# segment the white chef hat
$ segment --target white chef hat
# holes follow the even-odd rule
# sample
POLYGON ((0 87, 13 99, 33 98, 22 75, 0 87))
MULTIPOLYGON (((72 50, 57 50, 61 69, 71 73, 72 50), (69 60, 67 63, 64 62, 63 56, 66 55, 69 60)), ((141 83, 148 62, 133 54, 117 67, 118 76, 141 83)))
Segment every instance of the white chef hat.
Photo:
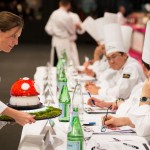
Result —
POLYGON ((104 14, 104 18, 108 19, 109 20, 113 23, 117 23, 118 22, 118 18, 117 14, 108 12, 105 12, 104 14))
POLYGON ((106 50, 106 54, 108 54, 114 52, 122 52, 126 53, 124 46, 123 40, 122 36, 121 27, 119 24, 115 23, 111 24, 109 24, 104 27, 104 37, 106 50))
POLYGON ((146 63, 150 65, 150 19, 147 23, 145 36, 144 43, 143 51, 142 56, 142 60, 146 63))
POLYGON ((131 45, 132 31, 134 30, 132 28, 128 26, 122 25, 121 28, 123 40, 124 46, 126 52, 127 54, 131 45))
POLYGON ((96 27, 95 25, 96 29, 99 39, 100 43, 102 43, 103 45, 104 41, 104 27, 108 24, 112 23, 116 23, 114 19, 108 19, 104 17, 102 17, 95 20, 96 27))

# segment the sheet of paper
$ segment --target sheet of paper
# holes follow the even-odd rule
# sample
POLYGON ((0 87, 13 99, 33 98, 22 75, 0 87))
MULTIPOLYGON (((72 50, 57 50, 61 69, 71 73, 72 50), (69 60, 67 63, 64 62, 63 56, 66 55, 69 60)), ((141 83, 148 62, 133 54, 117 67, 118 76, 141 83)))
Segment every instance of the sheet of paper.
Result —
POLYGON ((103 132, 101 131, 102 125, 98 125, 100 126, 83 126, 83 130, 86 132, 93 132, 93 134, 105 134, 118 133, 118 134, 121 133, 135 133, 134 129, 128 126, 119 127, 111 129, 106 128, 105 132, 103 132))
POLYGON ((149 146, 147 142, 143 137, 139 137, 132 135, 106 135, 108 136, 104 135, 96 135, 94 138, 94 135, 90 141, 89 141, 87 145, 87 149, 91 149, 94 148, 94 150, 102 149, 105 150, 130 150, 137 149, 130 146, 125 145, 122 143, 126 143, 130 145, 138 147, 139 150, 145 150, 145 147, 142 145, 145 144, 148 146, 149 149, 149 146), (114 138, 116 138, 120 140, 119 142, 115 141, 114 138))
POLYGON ((96 30, 95 23, 94 19, 93 18, 89 16, 90 17, 88 17, 84 20, 82 24, 82 28, 87 31, 90 36, 96 41, 98 42, 99 38, 96 30))
MULTIPOLYGON (((99 113, 97 114, 106 113, 108 108, 92 107, 90 106, 85 104, 84 107, 85 112, 92 114, 96 114, 99 113)), ((113 113, 113 114, 117 111, 113 111, 109 109, 108 112, 109 113, 113 113)))

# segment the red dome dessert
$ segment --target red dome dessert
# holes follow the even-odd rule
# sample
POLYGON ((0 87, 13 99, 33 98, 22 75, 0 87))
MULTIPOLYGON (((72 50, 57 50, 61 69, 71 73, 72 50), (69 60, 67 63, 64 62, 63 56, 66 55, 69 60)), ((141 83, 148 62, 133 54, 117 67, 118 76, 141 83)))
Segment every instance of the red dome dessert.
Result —
POLYGON ((38 87, 34 81, 33 80, 26 77, 25 78, 21 78, 14 83, 11 88, 10 93, 11 97, 10 100, 10 104, 14 106, 31 106, 38 105, 40 102, 38 97, 39 93, 38 87))
POLYGON ((35 96, 39 95, 37 86, 33 80, 28 78, 22 78, 18 80, 12 85, 11 89, 10 94, 14 96, 35 96))

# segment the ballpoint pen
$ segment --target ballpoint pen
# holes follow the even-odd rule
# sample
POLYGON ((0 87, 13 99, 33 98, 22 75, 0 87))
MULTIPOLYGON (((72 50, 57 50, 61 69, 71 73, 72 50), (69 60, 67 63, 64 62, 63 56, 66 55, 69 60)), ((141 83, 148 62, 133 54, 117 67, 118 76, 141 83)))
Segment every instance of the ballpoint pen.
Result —
MULTIPOLYGON (((95 105, 95 101, 93 100, 91 100, 93 105, 95 105)), ((91 97, 90 91, 89 93, 88 91, 88 95, 91 97)))
POLYGON ((125 145, 136 149, 138 149, 140 148, 136 146, 131 144, 126 143, 122 143, 125 145))
POLYGON ((146 143, 143 143, 143 147, 144 146, 146 150, 150 150, 146 143))
POLYGON ((83 126, 91 126, 96 125, 96 122, 85 122, 84 121, 83 126))
POLYGON ((116 141, 119 142, 120 140, 116 138, 112 138, 116 141))

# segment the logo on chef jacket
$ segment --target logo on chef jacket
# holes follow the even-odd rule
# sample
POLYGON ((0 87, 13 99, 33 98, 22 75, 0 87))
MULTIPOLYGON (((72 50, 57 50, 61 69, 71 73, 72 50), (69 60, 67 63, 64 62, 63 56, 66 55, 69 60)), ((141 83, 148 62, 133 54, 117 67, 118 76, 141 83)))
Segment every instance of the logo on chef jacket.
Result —
POLYGON ((130 78, 130 74, 123 74, 123 78, 130 78))

